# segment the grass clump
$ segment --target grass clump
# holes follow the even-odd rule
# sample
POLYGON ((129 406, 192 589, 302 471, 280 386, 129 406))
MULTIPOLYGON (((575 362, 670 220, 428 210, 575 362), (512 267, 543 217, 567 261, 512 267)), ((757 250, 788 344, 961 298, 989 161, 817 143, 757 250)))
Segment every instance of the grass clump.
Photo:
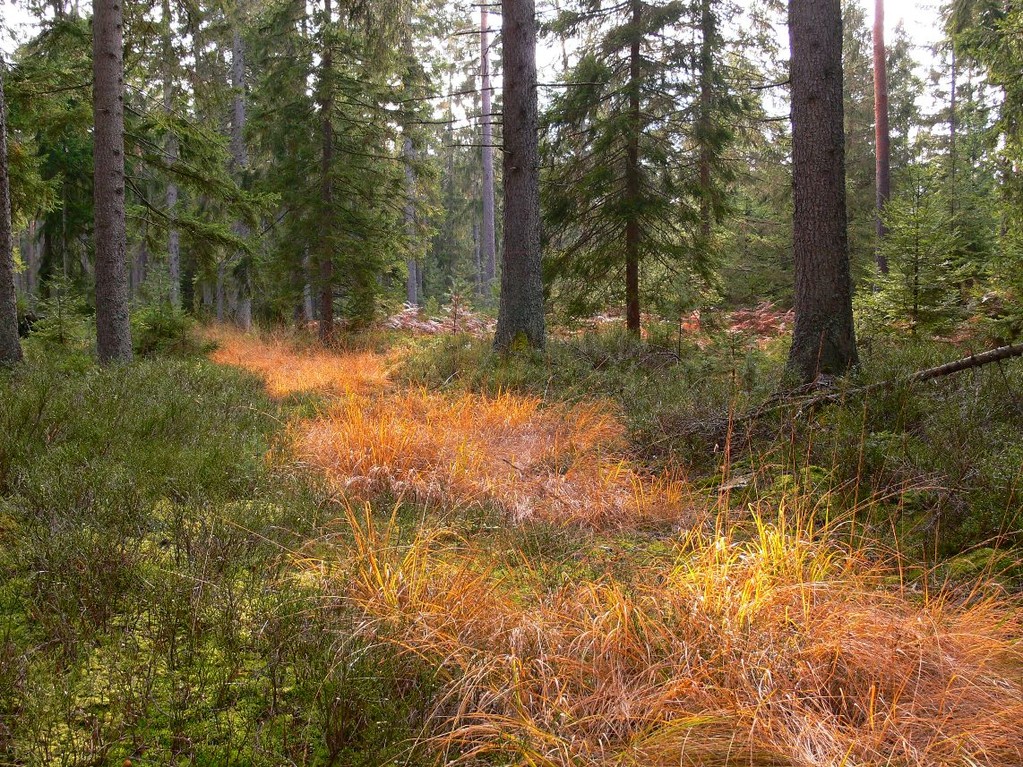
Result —
POLYGON ((637 563, 640 572, 628 585, 612 576, 549 587, 499 574, 490 551, 442 529, 425 530, 403 543, 394 523, 352 510, 348 515, 354 543, 336 550, 327 588, 361 606, 368 630, 403 653, 439 667, 442 690, 433 708, 431 742, 449 764, 491 760, 503 764, 582 765, 754 764, 759 765, 928 765, 1021 764, 1023 696, 1020 667, 1018 604, 1000 592, 920 594, 883 585, 897 570, 838 542, 839 529, 815 529, 809 520, 790 517, 784 510, 772 521, 757 519, 753 526, 676 537, 673 562, 637 563))

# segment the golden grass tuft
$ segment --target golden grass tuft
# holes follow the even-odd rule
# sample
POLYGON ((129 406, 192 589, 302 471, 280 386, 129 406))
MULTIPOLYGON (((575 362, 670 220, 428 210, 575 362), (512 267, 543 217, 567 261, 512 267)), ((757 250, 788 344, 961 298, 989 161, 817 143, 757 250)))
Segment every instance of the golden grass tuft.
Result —
MULTIPOLYGON (((812 515, 788 513, 784 504, 778 509, 761 508, 750 530, 696 531, 677 538, 673 565, 637 563, 626 584, 609 574, 595 582, 546 587, 544 577, 531 578, 528 561, 511 573, 496 569, 499 558, 447 530, 420 530, 410 543, 401 542, 394 516, 388 525, 348 508, 332 559, 301 562, 332 601, 339 597, 363 619, 359 630, 437 668, 442 688, 431 719, 430 741, 449 763, 492 758, 503 764, 546 766, 790 765, 838 767, 1023 766, 1023 624, 1018 601, 981 582, 971 593, 919 593, 899 584, 898 573, 806 522, 812 515)), ((390 387, 381 355, 298 351, 284 338, 258 339, 218 330, 215 360, 256 371, 277 396, 316 390, 329 394, 319 416, 295 426, 299 453, 352 498, 369 498, 384 490, 454 507, 481 503, 502 508, 515 520, 573 521, 594 528, 683 521, 690 515, 685 482, 648 476, 627 461, 620 419, 605 405, 548 406, 539 400, 507 393, 497 396, 451 395, 390 387)))
POLYGON ((443 395, 416 388, 398 389, 388 385, 385 358, 371 353, 338 353, 296 349, 285 337, 263 339, 219 329, 211 333, 218 346, 212 357, 216 362, 244 367, 262 376, 274 396, 315 390, 332 394, 315 419, 298 424, 295 442, 302 459, 320 470, 349 498, 369 499, 384 491, 425 502, 464 507, 479 504, 500 508, 515 521, 538 519, 603 527, 675 524, 692 519, 687 483, 678 478, 653 476, 638 469, 627 459, 621 422, 607 403, 546 406, 540 399, 505 392, 493 397, 471 394, 443 395))
POLYGON ((656 478, 635 470, 625 457, 622 427, 603 405, 543 406, 539 399, 504 393, 492 398, 468 393, 450 397, 413 388, 376 397, 351 395, 337 399, 315 423, 305 425, 298 445, 303 458, 322 469, 351 496, 369 499, 384 489, 423 501, 458 506, 485 504, 503 509, 516 523, 532 518, 559 522, 572 521, 594 527, 632 526, 682 521, 688 513, 686 485, 681 481, 656 478))
POLYGON ((798 521, 759 522, 753 538, 743 540, 727 532, 680 539, 674 568, 647 571, 629 587, 608 577, 598 583, 570 584, 554 591, 514 589, 487 569, 487 555, 441 531, 423 532, 407 546, 396 545, 391 528, 349 511, 356 545, 339 553, 343 573, 327 584, 328 591, 342 594, 366 616, 366 630, 441 669, 445 687, 434 713, 433 743, 450 761, 469 761, 488 754, 512 765, 750 765, 851 766, 1023 765, 1023 678, 1018 604, 993 590, 964 597, 946 593, 928 596, 882 586, 889 572, 798 521))
POLYGON ((368 392, 384 388, 387 384, 386 360, 380 355, 369 352, 337 353, 319 348, 296 349, 293 339, 285 335, 267 335, 246 334, 221 326, 204 330, 206 337, 217 345, 210 358, 220 364, 238 367, 254 372, 263 378, 271 395, 277 397, 318 391, 332 393, 368 392))

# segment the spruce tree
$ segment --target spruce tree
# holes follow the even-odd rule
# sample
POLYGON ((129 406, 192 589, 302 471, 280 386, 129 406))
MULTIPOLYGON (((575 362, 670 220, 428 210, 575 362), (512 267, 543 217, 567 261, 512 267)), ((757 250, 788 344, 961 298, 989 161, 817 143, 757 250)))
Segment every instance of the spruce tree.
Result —
POLYGON ((789 0, 791 107, 793 139, 793 164, 795 300, 795 324, 788 362, 789 368, 805 383, 814 381, 820 374, 842 374, 857 362, 851 299, 851 284, 846 225, 842 83, 842 18, 839 0, 789 0))
POLYGON ((546 337, 541 268, 539 162, 536 52, 536 20, 533 0, 503 0, 503 146, 504 218, 501 285, 498 319, 494 342, 495 348, 504 351, 519 343, 538 348, 545 346, 546 337))
POLYGON ((128 288, 125 264, 126 239, 125 206, 123 27, 121 0, 94 0, 93 9, 94 149, 94 191, 97 348, 99 360, 105 363, 132 359, 132 352, 128 302, 128 288))
POLYGON ((19 339, 17 306, 14 275, 13 238, 7 142, 7 111, 4 93, 4 72, 0 64, 0 364, 8 364, 20 361, 22 357, 22 352, 19 339))

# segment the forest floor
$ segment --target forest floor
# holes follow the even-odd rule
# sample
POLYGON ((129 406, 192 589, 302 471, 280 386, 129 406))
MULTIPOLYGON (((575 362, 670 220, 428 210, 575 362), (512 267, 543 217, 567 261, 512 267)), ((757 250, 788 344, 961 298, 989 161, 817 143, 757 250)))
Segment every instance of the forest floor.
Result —
MULTIPOLYGON (((304 336, 203 330, 207 356, 190 350, 97 369, 87 351, 28 345, 29 362, 0 378, 0 685, 0 764, 479 765, 615 766, 638 765, 1023 765, 1023 635, 1017 541, 1022 409, 1012 395, 1023 380, 1017 368, 844 403, 817 413, 785 412, 748 426, 734 418, 773 392, 780 371, 772 334, 785 320, 758 312, 744 337, 688 325, 700 338, 655 336, 640 343, 599 329, 565 334, 545 354, 503 359, 472 334, 375 330, 328 351, 304 336)), ((865 382, 948 355, 948 346, 876 344, 865 382)))
POLYGON ((1020 763, 1023 758, 1020 616, 1013 601, 991 580, 921 592, 892 557, 860 539, 848 516, 837 523, 793 492, 748 508, 738 523, 724 493, 690 483, 680 465, 651 472, 630 451, 619 406, 608 398, 590 397, 568 403, 500 388, 494 392, 440 390, 390 378, 402 357, 364 350, 334 353, 297 349, 290 341, 220 332, 212 359, 260 374, 274 396, 316 393, 322 397, 312 412, 290 424, 295 457, 324 476, 343 499, 349 541, 311 549, 300 567, 359 614, 360 630, 433 668, 439 688, 423 735, 434 751, 471 761, 488 755, 513 764, 887 764, 1020 763), (390 517, 371 510, 383 496, 394 500, 390 517), (416 510, 411 517, 398 512, 408 502, 416 510))

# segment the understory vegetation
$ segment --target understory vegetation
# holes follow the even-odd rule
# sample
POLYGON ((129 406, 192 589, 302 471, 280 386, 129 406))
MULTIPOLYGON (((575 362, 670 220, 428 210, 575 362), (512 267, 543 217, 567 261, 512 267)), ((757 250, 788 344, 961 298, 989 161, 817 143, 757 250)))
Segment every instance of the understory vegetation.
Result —
POLYGON ((784 361, 783 341, 710 330, 693 337, 659 325, 643 342, 607 329, 554 338, 546 352, 499 356, 477 337, 373 329, 328 351, 297 335, 250 335, 153 323, 153 355, 129 365, 97 369, 81 333, 60 344, 46 327, 26 340, 27 362, 0 379, 0 764, 208 764, 821 765, 1023 765, 1023 695, 1018 552, 1023 373, 1012 361, 921 385, 858 392, 858 388, 962 354, 961 345, 875 340, 869 363, 836 390, 838 402, 765 407, 784 361))

